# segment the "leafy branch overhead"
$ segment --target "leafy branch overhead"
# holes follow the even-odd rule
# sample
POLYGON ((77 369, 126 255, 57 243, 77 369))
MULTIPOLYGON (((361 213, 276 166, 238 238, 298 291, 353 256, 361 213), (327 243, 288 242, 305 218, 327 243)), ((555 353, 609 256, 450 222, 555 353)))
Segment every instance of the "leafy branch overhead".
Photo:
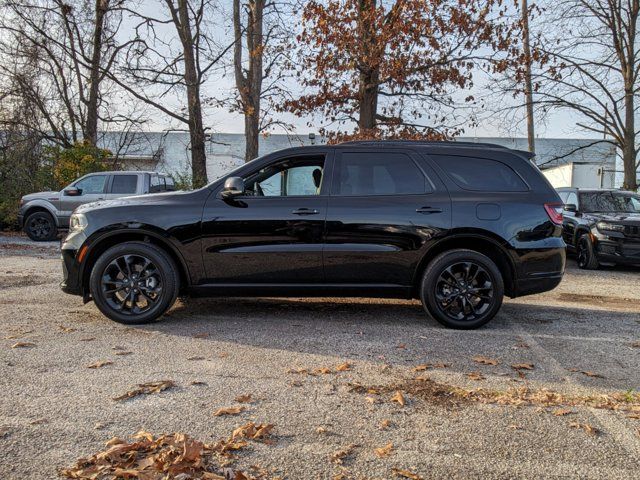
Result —
MULTIPOLYGON (((458 134, 462 128, 462 120, 456 118, 455 109, 459 106, 451 93, 472 87, 474 68, 481 67, 497 70, 503 68, 500 58, 517 52, 519 22, 509 20, 506 6, 499 1, 461 0, 438 0, 430 2, 405 0, 389 3, 370 0, 310 1, 305 4, 302 17, 302 31, 297 37, 299 55, 291 65, 305 89, 305 94, 285 103, 285 109, 301 116, 316 114, 326 119, 324 131, 335 140, 351 137, 406 137, 428 136, 439 138, 458 134), (353 132, 341 129, 351 124, 357 125, 353 132)), ((465 103, 473 102, 473 97, 468 96, 465 103)))

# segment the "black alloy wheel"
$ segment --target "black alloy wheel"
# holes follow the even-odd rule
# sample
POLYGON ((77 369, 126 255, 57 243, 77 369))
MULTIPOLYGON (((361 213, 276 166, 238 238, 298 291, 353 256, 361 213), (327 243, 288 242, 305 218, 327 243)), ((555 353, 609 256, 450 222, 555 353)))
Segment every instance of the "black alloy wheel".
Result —
POLYGON ((453 250, 439 255, 428 267, 423 278, 422 291, 422 297, 423 303, 431 315, 439 322, 449 327, 463 329, 470 329, 477 328, 487 323, 498 311, 502 303, 504 292, 503 280, 500 271, 492 260, 478 252, 467 250, 453 250))
POLYGON ((174 303, 178 290, 178 276, 176 267, 170 256, 163 250, 152 244, 140 242, 128 242, 109 249, 99 257, 91 273, 90 288, 93 299, 102 313, 113 320, 127 324, 135 324, 151 322, 161 316, 174 303))
POLYGON ((48 212, 35 212, 27 217, 24 226, 24 230, 29 238, 35 241, 50 241, 56 238, 57 234, 57 228, 53 218, 48 212))
POLYGON ((594 270, 599 268, 599 263, 595 253, 594 245, 588 234, 583 234, 578 239, 576 247, 577 264, 580 269, 594 270))

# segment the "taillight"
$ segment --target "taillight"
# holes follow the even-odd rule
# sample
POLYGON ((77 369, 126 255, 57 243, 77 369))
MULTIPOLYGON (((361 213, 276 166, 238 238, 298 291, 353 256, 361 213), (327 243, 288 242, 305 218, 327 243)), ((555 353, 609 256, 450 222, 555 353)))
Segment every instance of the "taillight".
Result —
POLYGON ((562 215, 563 203, 548 203, 543 205, 550 219, 554 224, 558 225, 562 225, 563 221, 563 213, 562 215))

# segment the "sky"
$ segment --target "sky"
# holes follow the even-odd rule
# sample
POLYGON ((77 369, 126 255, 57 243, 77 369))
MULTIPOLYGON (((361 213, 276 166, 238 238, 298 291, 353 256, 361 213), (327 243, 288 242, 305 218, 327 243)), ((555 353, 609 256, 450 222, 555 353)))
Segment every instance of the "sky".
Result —
MULTIPOLYGON (((525 137, 524 109, 519 109, 511 121, 503 121, 489 117, 481 120, 478 126, 468 126, 463 135, 467 137, 525 137)), ((558 112, 542 120, 538 118, 536 124, 536 136, 546 138, 593 138, 593 133, 584 132, 575 127, 576 119, 568 112, 558 112)), ((228 112, 229 109, 204 106, 204 122, 209 132, 224 133, 243 133, 244 129, 242 114, 228 112)), ((216 74, 211 76, 202 87, 202 97, 223 98, 233 91, 235 84, 232 70, 228 64, 226 69, 220 69, 216 74)), ((211 26, 210 33, 214 40, 222 44, 230 40, 232 28, 230 16, 231 0, 211 0, 216 2, 217 12, 215 20, 216 24, 211 26)), ((278 116, 292 125, 295 133, 306 136, 310 132, 317 133, 323 123, 321 118, 299 118, 289 114, 282 114, 278 116)), ((187 125, 178 123, 154 112, 143 129, 151 131, 159 131, 176 128, 184 129, 187 125)), ((481 75, 475 79, 473 88, 463 91, 459 91, 455 94, 461 98, 471 95, 478 97, 486 93, 486 82, 481 75)), ((141 1, 139 7, 141 12, 159 17, 163 8, 158 4, 158 0, 148 1, 141 1)), ((182 99, 176 96, 168 96, 163 98, 164 103, 178 109, 184 105, 182 99)), ((158 35, 169 37, 176 34, 173 25, 158 26, 158 35)), ((295 81, 290 81, 284 85, 293 93, 301 90, 295 81)), ((514 102, 517 100, 501 97, 500 102, 514 102)), ((286 133, 276 130, 271 133, 286 133)))

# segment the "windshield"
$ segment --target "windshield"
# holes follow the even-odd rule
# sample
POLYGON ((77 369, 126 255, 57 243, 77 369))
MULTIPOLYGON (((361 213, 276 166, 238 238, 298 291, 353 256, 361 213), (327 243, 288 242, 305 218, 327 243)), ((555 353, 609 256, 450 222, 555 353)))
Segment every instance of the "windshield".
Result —
POLYGON ((603 212, 608 213, 612 212, 631 213, 640 213, 640 196, 622 192, 602 191, 604 192, 589 192, 580 194, 580 210, 587 213, 596 213, 603 212))

